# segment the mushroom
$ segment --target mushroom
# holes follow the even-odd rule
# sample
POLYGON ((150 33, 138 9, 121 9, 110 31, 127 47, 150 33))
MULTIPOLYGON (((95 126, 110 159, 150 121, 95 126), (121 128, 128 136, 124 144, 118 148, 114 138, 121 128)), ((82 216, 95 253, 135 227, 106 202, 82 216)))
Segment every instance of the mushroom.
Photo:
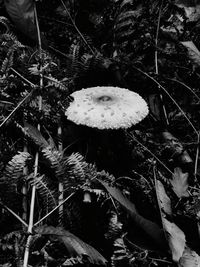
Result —
POLYGON ((93 87, 89 88, 74 92, 70 95, 74 98, 74 101, 70 103, 70 105, 65 113, 68 119, 79 125, 79 124, 94 128, 103 129, 118 129, 122 128, 125 129, 130 127, 136 124, 145 118, 148 114, 148 107, 144 99, 138 94, 127 89, 116 87, 93 87))
POLYGON ((70 104, 65 113, 67 119, 78 125, 84 125, 97 130, 92 131, 96 138, 92 138, 92 144, 89 149, 93 150, 93 154, 90 159, 94 160, 97 156, 96 163, 98 166, 114 173, 117 168, 125 169, 119 165, 128 165, 127 157, 127 153, 125 141, 124 131, 120 131, 120 129, 127 129, 143 120, 148 114, 149 110, 146 102, 140 95, 127 89, 117 87, 105 86, 100 86, 98 87, 93 87, 76 91, 70 95, 75 99, 70 104), (121 134, 123 138, 119 137, 121 134))

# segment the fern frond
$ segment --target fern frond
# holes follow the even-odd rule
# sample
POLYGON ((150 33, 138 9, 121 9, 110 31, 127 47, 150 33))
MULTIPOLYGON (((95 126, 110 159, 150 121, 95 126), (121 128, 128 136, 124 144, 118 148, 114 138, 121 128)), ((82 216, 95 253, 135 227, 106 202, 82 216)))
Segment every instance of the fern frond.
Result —
POLYGON ((10 53, 9 57, 7 57, 3 60, 1 68, 1 72, 3 73, 7 73, 12 66, 13 66, 14 52, 12 53, 10 53))
POLYGON ((34 177, 34 175, 29 175, 31 176, 27 177, 29 183, 33 186, 33 185, 36 186, 43 203, 43 209, 45 209, 47 213, 50 209, 51 210, 56 207, 57 203, 57 197, 56 188, 53 188, 52 190, 52 182, 44 175, 34 177))
POLYGON ((19 211, 19 205, 21 205, 20 192, 18 192, 18 184, 19 178, 23 178, 23 170, 26 165, 27 161, 31 158, 30 154, 26 152, 20 152, 12 158, 7 165, 3 174, 0 178, 0 197, 4 204, 8 205, 9 208, 11 208, 15 209, 19 211))
POLYGON ((111 265, 112 267, 116 267, 116 266, 125 264, 125 263, 130 257, 130 253, 127 249, 124 243, 124 242, 123 238, 117 238, 114 243, 114 252, 112 257, 111 258, 111 265))
POLYGON ((64 92, 68 91, 68 88, 61 82, 55 78, 51 76, 44 76, 44 78, 48 80, 48 85, 46 86, 53 86, 57 88, 62 91, 66 91, 64 92))
POLYGON ((115 177, 112 175, 108 173, 104 170, 101 170, 103 171, 97 173, 97 179, 100 180, 101 180, 108 183, 113 183, 115 181, 115 177))
POLYGON ((10 25, 11 25, 9 20, 5 17, 4 16, 0 16, 0 24, 1 24, 6 28, 6 32, 10 31, 10 25))
POLYGON ((127 5, 128 7, 133 5, 134 4, 134 0, 123 0, 120 6, 120 10, 122 11, 123 9, 127 8, 127 5))
POLYGON ((110 220, 107 233, 105 235, 106 238, 110 240, 115 240, 121 236, 122 232, 122 223, 119 222, 117 213, 112 211, 110 220))
POLYGON ((55 170, 55 171, 59 173, 59 169, 60 171, 62 176, 64 174, 64 170, 63 173, 60 169, 62 169, 61 162, 63 157, 63 153, 58 151, 59 150, 54 149, 53 150, 51 146, 48 146, 43 149, 42 150, 43 155, 45 158, 45 159, 49 161, 50 165, 51 168, 55 170))
POLYGON ((18 152, 18 154, 13 157, 8 163, 5 170, 4 174, 7 180, 13 180, 15 182, 17 181, 20 176, 21 176, 23 172, 23 168, 25 167, 27 160, 31 159, 31 155, 27 152, 18 152))

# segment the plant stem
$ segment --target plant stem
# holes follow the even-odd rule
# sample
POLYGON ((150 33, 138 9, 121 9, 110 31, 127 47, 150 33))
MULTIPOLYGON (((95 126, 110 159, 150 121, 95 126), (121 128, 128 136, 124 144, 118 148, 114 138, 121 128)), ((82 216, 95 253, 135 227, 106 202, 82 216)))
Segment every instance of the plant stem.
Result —
MULTIPOLYGON (((25 181, 22 188, 23 199, 22 202, 23 210, 22 219, 25 221, 27 221, 27 185, 26 181, 25 181)), ((23 169, 23 175, 26 176, 28 175, 28 169, 26 165, 23 169)), ((24 140, 25 144, 24 142, 24 147, 23 151, 26 152, 28 152, 27 143, 26 145, 26 140, 24 140)))
MULTIPOLYGON (((158 38, 160 26, 160 22, 162 10, 163 4, 163 0, 162 0, 159 11, 157 27, 156 33, 155 44, 156 49, 155 50, 155 70, 157 76, 159 74, 158 65, 158 38)), ((169 125, 169 123, 166 110, 163 99, 163 94, 162 96, 161 91, 159 94, 159 95, 162 106, 164 116, 166 123, 166 125, 169 125)), ((160 87, 158 84, 158 87, 159 91, 160 91, 160 87)))
POLYGON ((196 183, 197 181, 197 175, 198 167, 199 153, 199 147, 200 135, 200 131, 198 134, 198 138, 197 142, 198 142, 196 150, 195 164, 194 171, 194 179, 196 183))
POLYGON ((147 73, 136 67, 132 65, 131 66, 132 68, 142 73, 147 77, 153 81, 158 85, 159 85, 161 89, 165 92, 172 101, 181 112, 185 118, 188 122, 189 124, 193 129, 197 136, 198 136, 198 132, 194 125, 193 124, 187 116, 183 110, 176 101, 168 92, 157 80, 152 77, 147 73))
POLYGON ((76 193, 74 192, 72 193, 64 200, 52 210, 37 222, 34 224, 34 227, 38 225, 39 224, 49 216, 55 211, 68 200, 76 193))
MULTIPOLYGON (((27 239, 24 256, 24 260, 23 267, 28 267, 28 262, 30 250, 30 245, 32 238, 32 233, 34 217, 35 198, 36 192, 36 185, 33 185, 32 187, 32 191, 30 209, 29 222, 28 229, 27 231, 29 235, 27 239)), ((41 41, 41 37, 40 32, 38 19, 37 14, 36 5, 34 2, 34 12, 36 23, 37 32, 38 36, 38 43, 40 59, 40 91, 42 90, 43 86, 43 82, 42 63, 42 54, 41 41)), ((39 152, 37 151, 35 156, 34 173, 34 177, 36 177, 38 173, 38 172, 39 152)), ((42 109, 42 97, 43 96, 39 95, 38 99, 39 109, 39 113, 42 109)), ((38 129, 40 132, 41 125, 40 127, 40 123, 38 123, 38 129)))
POLYGON ((153 153, 144 145, 132 134, 127 133, 129 137, 130 137, 135 141, 144 149, 150 153, 148 154, 150 154, 165 168, 172 176, 173 174, 173 173, 160 159, 153 153))
POLYGON ((29 92, 27 96, 23 98, 23 100, 19 102, 19 103, 13 110, 4 120, 0 125, 0 129, 15 113, 26 101, 32 94, 34 90, 33 88, 31 91, 32 92, 29 92))
POLYGON ((64 0, 60 0, 68 16, 71 21, 71 22, 73 25, 75 29, 76 30, 83 41, 87 46, 89 50, 90 50, 93 55, 95 54, 95 52, 88 43, 80 31, 76 25, 74 20, 72 18, 69 11, 68 10, 64 2, 62 1, 64 0))
POLYGON ((5 205, 4 204, 0 202, 0 204, 3 208, 9 212, 17 219, 27 228, 28 226, 28 224, 19 216, 13 211, 5 205))
MULTIPOLYGON (((58 134, 58 149, 60 153, 61 151, 61 154, 63 150, 62 135, 62 130, 61 123, 58 127, 57 136, 58 134)), ((59 180, 58 189, 59 194, 58 199, 58 204, 61 204, 63 202, 64 198, 64 190, 63 183, 60 181, 59 180)), ((58 208, 59 212, 59 222, 62 226, 63 220, 63 205, 60 205, 59 210, 58 208)))

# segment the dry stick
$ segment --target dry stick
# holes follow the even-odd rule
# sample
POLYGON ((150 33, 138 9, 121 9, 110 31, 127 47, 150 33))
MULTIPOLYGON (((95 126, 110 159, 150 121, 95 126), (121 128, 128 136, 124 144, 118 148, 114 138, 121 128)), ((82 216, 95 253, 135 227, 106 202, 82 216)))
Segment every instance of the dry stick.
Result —
POLYGON ((36 88, 37 86, 27 79, 17 71, 13 68, 10 69, 10 70, 23 80, 25 83, 29 84, 32 88, 36 88))
POLYGON ((194 171, 194 178, 197 183, 197 176, 198 166, 199 152, 199 147, 200 135, 200 131, 198 134, 198 138, 197 143, 198 141, 196 152, 195 162, 194 171))
MULTIPOLYGON (((63 150, 62 135, 62 130, 61 123, 58 127, 58 132, 57 130, 58 138, 58 149, 61 154, 63 150)), ((64 199, 64 190, 63 183, 60 181, 58 185, 59 196, 58 197, 58 204, 62 203, 64 199)), ((59 215, 61 226, 63 222, 63 205, 60 205, 59 210, 59 215)))
POLYGON ((197 136, 197 138, 199 134, 197 130, 190 120, 187 116, 183 110, 175 100, 162 85, 156 80, 147 73, 136 67, 132 65, 131 66, 132 68, 140 72, 153 81, 158 85, 159 85, 161 89, 165 92, 172 101, 181 112, 189 124, 193 129, 197 136))
POLYGON ((130 137, 135 141, 144 149, 151 154, 152 157, 153 155, 153 159, 154 158, 171 174, 172 176, 173 174, 173 173, 160 159, 153 153, 144 145, 136 138, 133 134, 127 133, 129 137, 130 137))
POLYGON ((95 52, 88 43, 82 34, 79 30, 75 23, 75 22, 72 18, 64 2, 62 1, 64 0, 60 0, 68 16, 71 21, 71 22, 73 25, 75 29, 78 33, 83 41, 87 46, 89 50, 90 50, 92 54, 95 54, 95 52))
MULTIPOLYGON (((162 0, 159 11, 157 27, 156 33, 155 44, 156 49, 155 52, 155 63, 156 75, 160 74, 159 73, 158 68, 158 49, 157 51, 158 45, 158 38, 160 26, 160 22, 162 10, 163 4, 163 0, 162 0)), ((163 95, 160 93, 159 94, 162 105, 164 115, 165 119, 167 125, 169 125, 169 123, 166 110, 163 99, 163 95)), ((158 88, 160 92, 160 88, 160 87, 158 84, 158 88)))
POLYGON ((200 102, 200 97, 188 86, 184 83, 176 79, 167 78, 167 80, 170 80, 178 83, 182 85, 186 88, 193 94, 194 94, 194 95, 200 102))
POLYGON ((31 91, 32 92, 29 92, 27 96, 23 98, 23 100, 19 102, 19 103, 13 110, 4 120, 0 125, 0 129, 14 114, 26 101, 32 94, 34 90, 33 88, 31 91))
MULTIPOLYGON (((28 229, 27 231, 29 235, 27 239, 24 256, 24 260, 23 267, 28 267, 29 251, 30 245, 32 238, 33 223, 34 217, 35 196, 36 194, 36 185, 33 185, 32 187, 32 191, 30 209, 29 222, 28 229)), ((43 77, 41 61, 42 61, 42 57, 41 52, 42 54, 41 41, 41 37, 40 32, 38 19, 37 14, 36 5, 34 2, 34 12, 36 24, 37 31, 38 37, 38 43, 40 58, 40 90, 42 90, 43 86, 43 77)), ((39 156, 39 152, 36 152, 35 158, 34 171, 34 177, 36 177, 38 173, 38 166, 39 156)), ((43 110, 42 109, 42 97, 40 94, 39 96, 38 102, 39 106, 39 111, 43 110)), ((40 123, 38 123, 38 129, 40 132, 40 123)))
MULTIPOLYGON (((23 199, 22 202, 23 210, 22 219, 25 221, 27 221, 27 190, 28 192, 27 187, 27 185, 26 180, 22 188, 23 199)), ((28 175, 28 168, 26 165, 23 169, 23 175, 26 176, 28 175)), ((24 139, 24 147, 23 151, 26 152, 28 152, 28 149, 27 144, 25 138, 24 139)))
POLYGON ((34 224, 34 227, 38 225, 39 224, 54 212, 68 200, 77 192, 74 192, 72 193, 64 200, 62 201, 64 202, 58 203, 60 204, 56 206, 56 207, 43 217, 37 222, 34 224))
POLYGON ((2 203, 0 201, 0 205, 6 210, 10 213, 17 219, 26 227, 28 227, 27 223, 19 216, 12 210, 2 203))

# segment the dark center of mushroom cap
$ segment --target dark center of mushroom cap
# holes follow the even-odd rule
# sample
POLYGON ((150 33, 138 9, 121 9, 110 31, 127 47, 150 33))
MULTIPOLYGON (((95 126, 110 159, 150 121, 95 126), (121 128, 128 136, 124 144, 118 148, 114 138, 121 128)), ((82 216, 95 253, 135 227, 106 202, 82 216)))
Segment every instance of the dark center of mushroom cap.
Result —
POLYGON ((97 100, 100 102, 108 102, 112 100, 112 97, 111 97, 107 95, 102 95, 104 96, 100 96, 97 100))

